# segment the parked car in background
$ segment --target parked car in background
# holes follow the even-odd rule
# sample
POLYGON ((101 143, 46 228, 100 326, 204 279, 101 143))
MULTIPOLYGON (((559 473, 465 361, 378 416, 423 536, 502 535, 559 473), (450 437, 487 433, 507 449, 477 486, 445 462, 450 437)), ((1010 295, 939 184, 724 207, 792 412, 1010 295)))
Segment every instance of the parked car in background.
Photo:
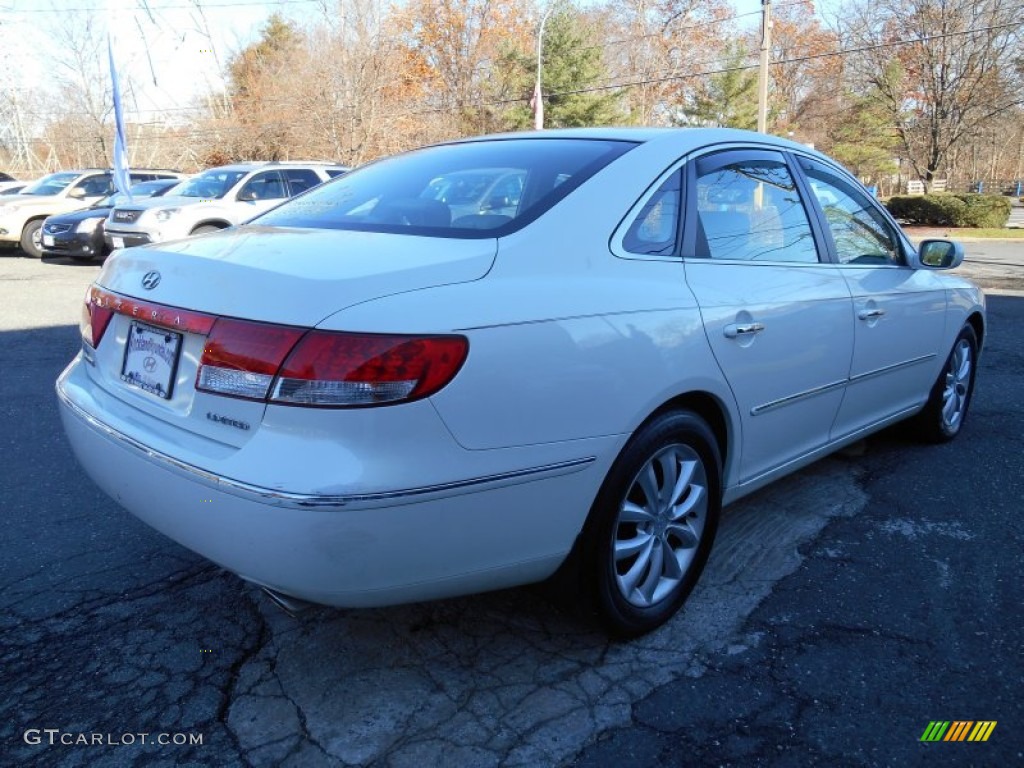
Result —
POLYGON ((90 261, 97 257, 105 256, 109 250, 104 241, 104 223, 114 206, 148 198, 163 196, 183 182, 173 179, 141 182, 131 187, 131 198, 117 193, 107 196, 85 209, 49 217, 43 223, 41 241, 44 256, 66 256, 79 261, 90 261))
MULTIPOLYGON (((338 606, 377 606, 503 588, 553 576, 618 635, 639 635, 669 620, 694 588, 711 550, 722 506, 881 428, 908 418, 926 441, 950 441, 964 428, 986 329, 985 295, 969 281, 949 272, 964 259, 961 245, 936 238, 914 245, 854 176, 819 152, 777 137, 726 129, 608 129, 549 131, 466 139, 376 161, 224 233, 113 253, 86 297, 80 353, 56 382, 61 416, 75 454, 95 483, 147 524, 288 602, 295 598, 338 606), (459 214, 430 192, 436 179, 491 169, 514 169, 523 184, 517 206, 507 214, 459 214)), ((958 459, 948 453, 935 469, 948 472, 958 459)))
POLYGON ((346 167, 324 163, 280 162, 254 162, 234 164, 210 169, 198 174, 173 195, 157 200, 136 201, 114 207, 105 226, 106 243, 111 249, 130 247, 180 238, 215 231, 247 221, 288 198, 306 191, 347 171, 346 167))
MULTIPOLYGON (((44 219, 50 216, 82 209, 115 191, 112 171, 103 169, 88 169, 53 173, 43 177, 24 189, 17 195, 6 198, 0 202, 0 244, 19 245, 27 255, 38 258, 42 255, 41 230, 44 219)), ((185 176, 177 171, 141 169, 131 169, 130 178, 132 183, 162 179, 180 180, 185 176)))
POLYGON ((31 180, 17 180, 6 174, 0 174, 4 179, 0 181, 0 196, 17 194, 34 182, 31 180))
POLYGON ((466 216, 506 216, 514 213, 520 202, 525 175, 521 169, 496 168, 458 171, 433 179, 420 197, 444 202, 449 208, 453 220, 466 216))

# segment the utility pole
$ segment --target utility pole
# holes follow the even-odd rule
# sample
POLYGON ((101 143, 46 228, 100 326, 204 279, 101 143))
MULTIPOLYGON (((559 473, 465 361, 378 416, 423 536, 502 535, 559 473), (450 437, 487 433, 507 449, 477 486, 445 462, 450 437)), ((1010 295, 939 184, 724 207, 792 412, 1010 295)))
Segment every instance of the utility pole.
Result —
POLYGON ((762 0, 762 38, 760 52, 760 59, 758 89, 758 115, 757 130, 761 133, 768 133, 767 127, 768 105, 768 87, 771 21, 770 8, 771 0, 762 0))

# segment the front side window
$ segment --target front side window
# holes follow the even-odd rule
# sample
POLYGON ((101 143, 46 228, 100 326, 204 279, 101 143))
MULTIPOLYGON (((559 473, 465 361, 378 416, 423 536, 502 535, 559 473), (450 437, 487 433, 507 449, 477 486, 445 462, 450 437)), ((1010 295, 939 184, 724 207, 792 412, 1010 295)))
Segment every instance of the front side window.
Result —
POLYGON ((624 141, 534 138, 475 141, 430 147, 387 158, 353 171, 333 183, 324 185, 252 221, 261 225, 403 233, 442 237, 493 237, 510 233, 542 214, 603 167, 636 145, 624 141))
POLYGON ((175 191, 175 195, 179 196, 206 199, 219 199, 223 197, 237 184, 240 179, 247 174, 243 171, 234 171, 211 169, 185 182, 181 188, 175 191))
POLYGON ((85 197, 99 197, 111 194, 114 190, 113 178, 109 175, 97 175, 87 177, 76 185, 74 189, 80 189, 85 197))
POLYGON ((784 162, 770 159, 748 159, 723 164, 699 163, 695 193, 699 228, 697 240, 697 254, 715 259, 768 262, 818 263, 818 254, 809 221, 793 178, 784 162))
POLYGON ((893 228, 864 192, 828 169, 808 160, 803 163, 809 184, 819 203, 834 241, 838 260, 840 264, 900 265, 904 263, 898 239, 893 228))
POLYGON ((282 199, 288 196, 284 181, 279 172, 275 171, 267 171, 255 175, 241 188, 236 199, 244 201, 252 201, 282 199))

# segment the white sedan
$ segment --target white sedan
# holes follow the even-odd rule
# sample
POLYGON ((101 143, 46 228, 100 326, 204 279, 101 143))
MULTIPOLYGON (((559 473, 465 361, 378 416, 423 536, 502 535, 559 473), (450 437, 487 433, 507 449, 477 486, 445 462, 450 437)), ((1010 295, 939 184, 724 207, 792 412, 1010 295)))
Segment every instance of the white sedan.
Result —
POLYGON ((133 514, 180 543, 278 596, 338 606, 373 606, 446 597, 542 580, 558 572, 613 633, 629 637, 655 628, 677 612, 701 574, 716 531, 721 506, 884 426, 913 416, 924 438, 948 441, 963 428, 985 329, 984 295, 975 285, 947 272, 964 258, 960 245, 939 239, 913 246, 890 217, 849 173, 812 149, 772 137, 731 130, 592 129, 485 137, 430 147, 373 163, 281 205, 250 224, 213 235, 114 253, 89 291, 82 317, 83 349, 56 382, 63 422, 77 457, 96 483, 133 514), (433 192, 438 178, 497 169, 516 171, 523 187, 513 209, 456 216, 433 192))

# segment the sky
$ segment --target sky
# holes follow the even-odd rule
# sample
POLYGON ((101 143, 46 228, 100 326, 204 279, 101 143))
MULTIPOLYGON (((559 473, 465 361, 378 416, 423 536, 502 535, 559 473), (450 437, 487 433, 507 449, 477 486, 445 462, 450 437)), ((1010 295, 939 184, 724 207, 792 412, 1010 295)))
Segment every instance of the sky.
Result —
MULTIPOLYGON (((30 103, 33 95, 53 77, 48 55, 54 48, 50 32, 55 25, 84 23, 91 16, 101 29, 108 22, 115 41, 115 54, 122 78, 135 84, 134 91, 125 96, 127 119, 137 122, 174 120, 176 115, 183 117, 196 96, 222 85, 217 59, 222 63, 257 37, 266 18, 275 11, 302 24, 313 22, 324 10, 325 0, 278 0, 274 3, 251 0, 201 0, 203 15, 197 13, 195 0, 146 0, 145 4, 127 0, 0 0, 0 90, 13 90, 21 103, 30 103)), ((732 0, 737 13, 751 26, 758 24, 761 0, 732 0)), ((332 7, 335 0, 327 0, 327 6, 332 7)))

